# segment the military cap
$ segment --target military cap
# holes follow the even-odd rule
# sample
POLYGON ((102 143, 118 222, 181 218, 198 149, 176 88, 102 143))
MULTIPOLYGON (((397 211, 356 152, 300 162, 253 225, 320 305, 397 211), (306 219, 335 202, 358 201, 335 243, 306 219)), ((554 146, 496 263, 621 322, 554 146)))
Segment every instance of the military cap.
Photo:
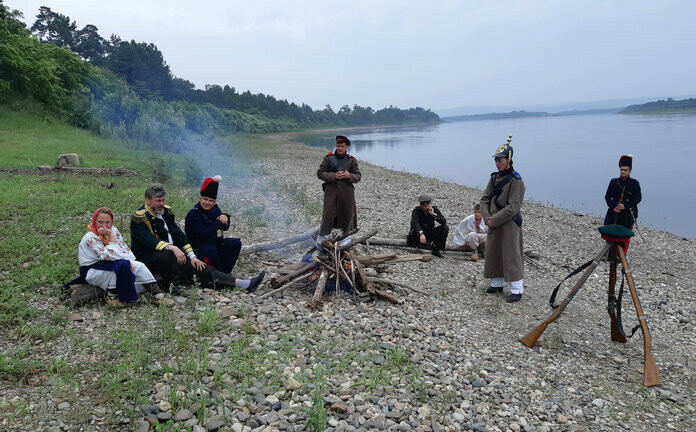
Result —
POLYGON ((351 144, 350 140, 347 137, 342 135, 338 135, 337 137, 336 135, 336 143, 344 143, 349 146, 351 145, 351 144))
POLYGON ((422 196, 421 194, 418 198, 419 203, 428 203, 432 201, 432 197, 430 195, 424 194, 422 196))
POLYGON ((620 158, 619 163, 619 167, 623 166, 627 166, 632 169, 632 163, 633 155, 622 155, 620 158))

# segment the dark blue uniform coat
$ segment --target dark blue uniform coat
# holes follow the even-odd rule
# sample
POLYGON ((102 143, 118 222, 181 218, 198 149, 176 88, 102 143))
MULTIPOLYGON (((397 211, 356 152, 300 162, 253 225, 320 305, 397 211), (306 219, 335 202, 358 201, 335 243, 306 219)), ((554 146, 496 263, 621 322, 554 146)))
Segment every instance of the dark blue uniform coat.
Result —
POLYGON ((638 216, 638 210, 637 206, 641 201, 642 198, 640 185, 638 181, 630 177, 625 180, 618 178, 613 178, 609 184, 605 196, 605 200, 608 207, 604 222, 605 225, 616 224, 631 228, 638 216), (620 201, 624 204, 625 209, 619 213, 615 213, 613 209, 620 201), (621 197, 623 192, 623 199, 621 197))
POLYGON ((242 244, 239 238, 225 238, 218 236, 218 230, 229 230, 229 214, 227 225, 216 219, 223 214, 216 204, 210 211, 206 211, 197 204, 189 211, 185 219, 185 231, 194 252, 198 258, 217 269, 225 273, 230 273, 236 263, 242 244))

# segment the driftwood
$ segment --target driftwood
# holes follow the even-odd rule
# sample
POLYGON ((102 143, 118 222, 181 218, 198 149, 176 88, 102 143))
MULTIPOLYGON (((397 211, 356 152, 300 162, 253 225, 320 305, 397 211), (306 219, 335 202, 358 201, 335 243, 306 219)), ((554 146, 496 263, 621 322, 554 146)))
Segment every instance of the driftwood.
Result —
POLYGON ((139 173, 122 167, 113 168, 109 167, 86 167, 64 166, 38 166, 37 169, 44 172, 64 172, 78 174, 94 175, 129 176, 135 176, 139 173))
POLYGON ((345 254, 348 259, 352 259, 356 270, 357 276, 358 281, 362 284, 369 293, 375 294, 375 289, 371 281, 365 273, 364 269, 362 265, 357 257, 360 256, 354 251, 345 254))
POLYGON ((420 261, 427 262, 432 260, 432 254, 414 254, 397 256, 395 253, 392 257, 377 257, 374 255, 360 255, 357 259, 365 266, 369 266, 373 265, 386 264, 414 261, 420 261))
MULTIPOLYGON (((416 248, 413 246, 407 245, 406 239, 377 238, 369 238, 369 244, 372 245, 395 246, 398 247, 411 247, 416 248)), ((451 244, 447 244, 444 250, 447 251, 453 251, 467 253, 471 254, 471 252, 466 252, 461 250, 458 246, 451 244)))
POLYGON ((250 245, 243 246, 240 252, 240 255, 245 255, 264 251, 282 248, 290 244, 299 242, 311 238, 316 235, 319 229, 319 225, 303 233, 279 239, 274 241, 258 243, 250 245))
POLYGON ((321 273, 320 277, 317 283, 317 286, 314 292, 313 298, 309 304, 310 309, 314 310, 317 306, 320 300, 324 290, 326 283, 328 279, 328 273, 325 268, 321 273))
POLYGON ((377 289, 374 289, 374 294, 382 298, 396 304, 403 304, 404 300, 392 294, 388 293, 385 291, 377 289))
POLYGON ((375 229, 365 234, 363 234, 359 236, 356 235, 348 244, 339 247, 339 251, 344 251, 353 247, 354 245, 365 242, 367 239, 377 234, 378 230, 375 229))
POLYGON ((270 292, 257 297, 254 300, 255 303, 257 303, 264 299, 273 295, 289 287, 294 283, 311 276, 311 273, 306 273, 298 276, 286 282, 277 288, 270 292))
POLYGON ((298 276, 303 274, 316 267, 316 263, 313 262, 308 264, 297 270, 293 272, 271 281, 271 286, 274 288, 281 286, 298 276))
POLYGON ((91 284, 77 284, 69 286, 69 291, 64 292, 62 298, 64 301, 68 301, 78 305, 96 299, 102 298, 104 295, 104 290, 91 284))
POLYGON ((413 286, 409 284, 385 278, 380 278, 372 277, 370 281, 376 282, 394 285, 403 287, 415 292, 425 295, 429 295, 430 294, 413 286))

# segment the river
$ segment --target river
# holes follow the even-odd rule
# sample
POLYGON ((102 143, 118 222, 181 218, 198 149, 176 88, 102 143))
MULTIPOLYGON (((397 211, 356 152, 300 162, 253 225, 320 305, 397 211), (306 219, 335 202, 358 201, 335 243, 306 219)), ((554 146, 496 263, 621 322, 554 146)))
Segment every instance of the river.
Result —
MULTIPOLYGON (((366 128, 338 132, 350 137, 352 144, 348 152, 361 160, 398 170, 417 173, 467 186, 484 188, 494 167, 492 156, 497 147, 505 142, 509 134, 513 135, 514 166, 524 179, 526 186, 525 198, 552 206, 603 217, 606 211, 604 196, 609 180, 619 175, 618 160, 622 154, 634 154, 632 177, 640 181, 644 200, 639 204, 638 224, 660 229, 688 238, 696 238, 696 212, 696 194, 692 180, 688 180, 690 165, 696 156, 696 148, 693 143, 696 132, 696 115, 639 115, 597 114, 587 115, 467 121, 433 125, 366 128)), ((335 133, 315 132, 298 135, 307 144, 333 150, 335 133)))

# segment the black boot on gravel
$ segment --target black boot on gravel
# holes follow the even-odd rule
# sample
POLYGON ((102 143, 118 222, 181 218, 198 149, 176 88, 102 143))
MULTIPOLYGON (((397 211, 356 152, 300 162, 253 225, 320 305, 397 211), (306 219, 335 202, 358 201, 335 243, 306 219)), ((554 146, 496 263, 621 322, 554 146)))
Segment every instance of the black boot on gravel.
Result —
POLYGON ((503 291, 503 287, 496 287, 490 286, 486 291, 486 293, 491 294, 498 293, 502 293, 503 291))
POLYGON ((265 270, 264 270, 256 277, 251 279, 249 287, 247 288, 247 292, 252 293, 256 290, 263 280, 265 276, 265 270))
POLYGON ((509 303, 517 302, 517 301, 521 300, 522 296, 522 294, 511 294, 507 297, 506 301, 509 303))

